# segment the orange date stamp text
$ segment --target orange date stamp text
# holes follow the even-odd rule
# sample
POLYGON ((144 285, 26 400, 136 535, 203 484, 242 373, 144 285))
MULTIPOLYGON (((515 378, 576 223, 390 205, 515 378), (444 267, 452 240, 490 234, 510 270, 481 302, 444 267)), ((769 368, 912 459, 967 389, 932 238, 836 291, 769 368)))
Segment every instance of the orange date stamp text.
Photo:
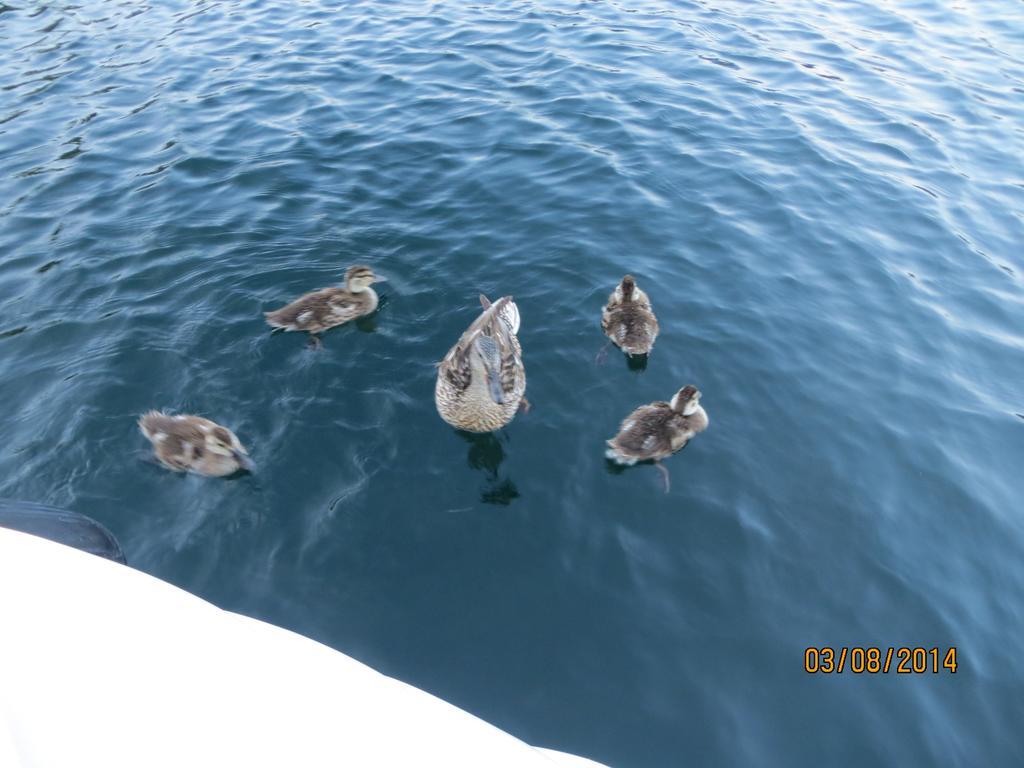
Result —
POLYGON ((898 674, 937 674, 944 672, 955 674, 958 666, 956 646, 943 648, 907 647, 823 647, 806 647, 804 654, 804 671, 811 674, 851 672, 855 674, 873 674, 894 672, 898 674))

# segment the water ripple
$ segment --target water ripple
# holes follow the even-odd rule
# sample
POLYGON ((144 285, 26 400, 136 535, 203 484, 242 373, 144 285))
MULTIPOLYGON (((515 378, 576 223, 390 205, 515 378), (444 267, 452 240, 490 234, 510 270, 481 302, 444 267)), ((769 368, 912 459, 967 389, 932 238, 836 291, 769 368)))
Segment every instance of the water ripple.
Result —
POLYGON ((1024 631, 1024 519, 1019 514, 1024 368, 1023 156, 1024 16, 1011 0, 848 3, 630 0, 482 5, 412 3, 127 2, 0 7, 0 150, 0 395, 9 406, 0 451, 0 494, 71 506, 102 521, 119 535, 133 564, 222 604, 305 632, 456 702, 526 738, 625 766, 667 765, 683 753, 700 763, 815 764, 841 742, 851 764, 1011 764, 1024 758, 1011 736, 1020 717, 1024 665, 1005 640, 1024 631), (475 314, 479 292, 517 297, 533 410, 498 436, 471 439, 449 431, 432 410, 433 366, 475 314), (222 483, 177 477, 137 462, 136 414, 153 406, 198 411, 231 425, 252 448, 260 473, 222 483), (628 410, 692 381, 702 388, 714 426, 671 462, 673 493, 664 495, 651 468, 609 469, 600 448, 628 410), (357 261, 388 275, 377 316, 328 334, 317 354, 292 334, 271 334, 259 314, 311 288, 334 283, 357 261), (897 681, 846 678, 843 692, 799 671, 803 647, 825 643, 958 645, 965 674, 897 681), (598 367, 600 303, 626 270, 635 273, 657 308, 663 332, 644 371, 615 358, 598 367))

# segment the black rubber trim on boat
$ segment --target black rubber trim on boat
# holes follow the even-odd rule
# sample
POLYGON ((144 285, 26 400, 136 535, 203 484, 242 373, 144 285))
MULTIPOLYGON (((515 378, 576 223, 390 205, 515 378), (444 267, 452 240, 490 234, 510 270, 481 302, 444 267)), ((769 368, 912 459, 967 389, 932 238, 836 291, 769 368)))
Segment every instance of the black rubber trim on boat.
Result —
POLYGON ((120 544, 107 528, 93 519, 78 513, 32 502, 7 499, 0 499, 0 527, 11 529, 45 538, 126 565, 126 559, 120 544))

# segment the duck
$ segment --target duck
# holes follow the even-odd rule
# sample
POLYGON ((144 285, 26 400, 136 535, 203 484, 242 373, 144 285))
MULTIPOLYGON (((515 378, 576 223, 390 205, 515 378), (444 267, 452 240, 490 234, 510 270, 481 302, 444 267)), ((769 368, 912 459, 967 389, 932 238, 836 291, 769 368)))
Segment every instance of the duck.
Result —
POLYGON ((648 296, 636 284, 635 278, 627 273, 609 297, 608 301, 602 312, 602 328, 606 336, 625 353, 632 356, 646 355, 651 352, 659 331, 659 326, 648 296))
POLYGON ((493 432, 508 424, 519 410, 528 411, 530 406, 525 397, 526 379, 521 347, 516 335, 520 326, 519 311, 511 296, 505 296, 492 303, 482 293, 479 298, 483 311, 438 364, 435 391, 435 403, 439 414, 446 423, 460 430, 477 433, 493 432))
POLYGON ((191 472, 199 475, 221 477, 233 474, 241 470, 252 472, 254 465, 246 449, 231 430, 208 419, 193 415, 172 415, 153 409, 139 418, 138 423, 141 432, 153 445, 155 459, 160 465, 177 472, 191 472))
POLYGON ((322 331, 338 326, 370 314, 376 310, 379 299, 371 284, 385 280, 366 265, 354 265, 347 269, 345 275, 345 287, 329 287, 307 293, 283 307, 264 314, 269 325, 288 331, 304 331, 310 334, 310 346, 316 349, 321 346, 319 335, 322 331))
POLYGON ((670 487, 670 475, 660 461, 683 448, 695 435, 705 430, 709 423, 708 415, 700 403, 701 393, 694 385, 686 385, 675 394, 670 402, 658 401, 638 407, 624 419, 617 434, 607 442, 606 457, 620 465, 632 466, 639 461, 652 460, 662 474, 666 494, 670 487))

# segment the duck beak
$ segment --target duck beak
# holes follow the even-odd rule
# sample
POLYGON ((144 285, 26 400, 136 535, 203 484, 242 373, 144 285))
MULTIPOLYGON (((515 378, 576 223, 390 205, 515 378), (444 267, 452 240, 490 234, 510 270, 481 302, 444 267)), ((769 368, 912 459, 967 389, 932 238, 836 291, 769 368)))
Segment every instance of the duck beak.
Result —
POLYGON ((233 450, 232 455, 239 464, 240 468, 248 472, 253 472, 255 469, 255 464, 248 455, 238 450, 233 450))
POLYGON ((387 282, 388 278, 385 276, 379 275, 381 274, 374 273, 374 282, 387 282))
POLYGON ((488 372, 487 377, 490 395, 492 399, 495 403, 500 405, 505 403, 505 396, 503 392, 499 375, 495 373, 488 372))

